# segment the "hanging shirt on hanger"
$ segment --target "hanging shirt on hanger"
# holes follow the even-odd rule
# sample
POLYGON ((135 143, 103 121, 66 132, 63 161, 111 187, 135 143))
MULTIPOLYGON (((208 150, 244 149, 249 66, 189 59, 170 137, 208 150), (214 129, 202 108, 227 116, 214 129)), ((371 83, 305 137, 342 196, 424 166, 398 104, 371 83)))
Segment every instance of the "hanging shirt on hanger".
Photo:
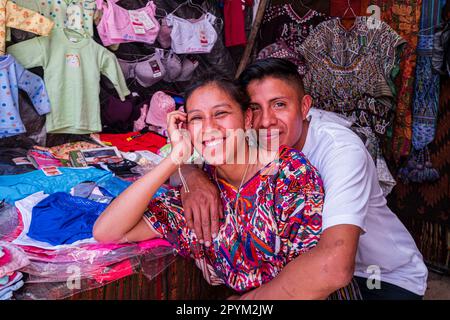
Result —
POLYGON ((264 15, 259 34, 259 42, 258 46, 259 50, 267 46, 280 40, 286 42, 289 48, 298 53, 301 44, 315 27, 322 22, 331 18, 326 15, 312 9, 308 10, 306 14, 301 17, 298 14, 289 3, 281 5, 272 5, 268 7, 264 15))
POLYGON ((6 27, 14 28, 30 32, 41 35, 48 35, 53 27, 54 23, 48 19, 34 11, 21 7, 8 0, 0 0, 0 55, 5 54, 6 32, 6 27))
POLYGON ((100 74, 105 75, 113 84, 121 99, 124 100, 126 95, 130 94, 118 62, 114 54, 95 42, 92 38, 87 38, 72 30, 54 28, 50 37, 39 37, 16 44, 8 48, 8 52, 15 56, 27 69, 40 66, 44 68, 44 77, 53 111, 47 115, 46 128, 48 133, 60 133, 83 134, 102 131, 99 100, 100 86, 100 74))
POLYGON ((300 54, 300 46, 314 28, 319 24, 331 18, 326 15, 312 9, 308 10, 303 16, 299 16, 290 3, 281 5, 272 5, 268 7, 264 15, 262 24, 259 32, 258 51, 265 49, 261 54, 259 58, 274 57, 287 58, 299 67, 299 73, 305 74, 305 64, 302 60, 300 54), (297 57, 291 59, 291 56, 297 57))
POLYGON ((24 125, 21 120, 19 110, 19 98, 18 89, 24 90, 30 98, 32 103, 39 115, 43 115, 50 112, 50 102, 43 80, 38 76, 25 69, 10 55, 0 56, 0 138, 16 135, 26 131, 24 125))
POLYGON ((313 107, 342 114, 349 117, 354 122, 355 130, 364 140, 379 170, 380 183, 386 182, 384 192, 389 193, 395 182, 388 170, 381 152, 379 137, 383 136, 392 122, 396 92, 393 82, 393 73, 398 71, 399 57, 400 50, 405 42, 390 26, 381 21, 379 28, 371 28, 367 18, 358 16, 350 29, 344 29, 339 18, 323 22, 315 28, 301 46, 301 52, 308 64, 308 70, 304 78, 305 89, 313 98, 313 107))
POLYGON ((79 32, 86 32, 89 36, 93 36, 94 32, 93 20, 96 7, 95 0, 12 0, 16 3, 24 7, 38 12, 48 18, 52 19, 55 23, 55 27, 60 28, 67 28, 75 30, 79 32))

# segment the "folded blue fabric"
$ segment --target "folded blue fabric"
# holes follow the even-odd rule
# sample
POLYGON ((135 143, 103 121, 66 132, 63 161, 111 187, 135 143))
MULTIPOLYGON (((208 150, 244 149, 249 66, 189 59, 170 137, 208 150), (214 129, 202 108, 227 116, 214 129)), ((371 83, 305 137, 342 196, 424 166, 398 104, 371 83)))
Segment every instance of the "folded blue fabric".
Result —
POLYGON ((27 235, 31 238, 40 241, 46 242, 53 245, 70 244, 79 240, 87 239, 92 237, 93 226, 98 217, 105 209, 109 205, 80 197, 73 196, 68 193, 58 192, 49 196, 37 204, 32 211, 32 217, 30 227, 27 235))
POLYGON ((72 187, 82 182, 91 181, 104 188, 115 197, 130 185, 130 182, 122 180, 116 177, 110 172, 95 168, 74 168, 58 167, 62 174, 55 176, 47 176, 40 170, 36 170, 28 173, 16 175, 8 175, 0 176, 0 202, 3 198, 7 203, 12 204, 16 201, 20 200, 34 193, 41 191, 45 193, 50 194, 57 192, 69 192, 72 187))

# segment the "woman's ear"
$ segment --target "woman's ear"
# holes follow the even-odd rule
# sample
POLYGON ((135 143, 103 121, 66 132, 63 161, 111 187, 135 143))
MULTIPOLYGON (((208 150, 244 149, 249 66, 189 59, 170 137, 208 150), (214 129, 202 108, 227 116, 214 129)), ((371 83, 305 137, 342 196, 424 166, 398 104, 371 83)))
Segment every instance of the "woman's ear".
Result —
POLYGON ((302 121, 303 120, 305 120, 312 105, 312 98, 310 95, 306 94, 302 97, 301 102, 302 121))
POLYGON ((245 111, 244 115, 245 127, 246 130, 252 128, 253 113, 251 109, 249 108, 245 111))

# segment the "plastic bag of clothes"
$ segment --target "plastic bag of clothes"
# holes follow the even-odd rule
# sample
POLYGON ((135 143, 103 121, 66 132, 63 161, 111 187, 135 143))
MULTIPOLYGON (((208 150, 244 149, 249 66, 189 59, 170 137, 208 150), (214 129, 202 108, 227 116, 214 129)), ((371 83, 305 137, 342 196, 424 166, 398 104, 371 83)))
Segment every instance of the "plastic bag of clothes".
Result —
POLYGON ((78 293, 100 287, 108 283, 139 272, 143 274, 149 279, 153 279, 175 260, 176 252, 168 241, 160 239, 154 239, 137 243, 115 244, 102 244, 94 241, 69 245, 49 247, 42 248, 37 241, 35 245, 23 245, 19 240, 27 229, 24 218, 16 207, 4 203, 0 211, 0 240, 11 244, 22 250, 30 262, 27 266, 23 267, 20 271, 24 273, 25 286, 14 295, 19 299, 58 299, 65 298, 78 293))

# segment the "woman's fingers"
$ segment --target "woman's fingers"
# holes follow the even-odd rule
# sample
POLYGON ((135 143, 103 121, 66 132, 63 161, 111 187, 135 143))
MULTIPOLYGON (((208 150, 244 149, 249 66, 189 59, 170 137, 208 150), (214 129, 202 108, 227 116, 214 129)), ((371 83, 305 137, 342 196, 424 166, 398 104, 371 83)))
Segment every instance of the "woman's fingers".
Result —
POLYGON ((174 111, 167 114, 167 126, 169 133, 173 132, 176 130, 181 128, 181 125, 187 121, 187 117, 186 113, 179 111, 174 111))
POLYGON ((169 136, 172 146, 172 154, 171 152, 172 160, 176 163, 180 163, 188 159, 192 153, 190 137, 186 129, 182 128, 187 119, 187 115, 183 112, 179 111, 173 111, 167 115, 168 130, 169 136))

